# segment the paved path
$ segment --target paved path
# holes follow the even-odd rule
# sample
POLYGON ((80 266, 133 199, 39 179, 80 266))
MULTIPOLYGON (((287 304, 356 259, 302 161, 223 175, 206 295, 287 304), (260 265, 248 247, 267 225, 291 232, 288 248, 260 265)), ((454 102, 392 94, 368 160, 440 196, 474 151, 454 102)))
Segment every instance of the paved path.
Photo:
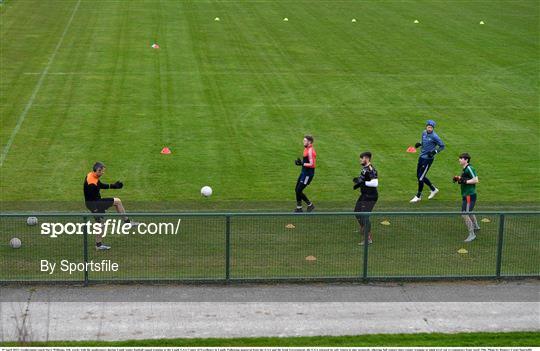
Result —
POLYGON ((454 332, 465 331, 507 331, 540 330, 540 280, 515 282, 491 283, 460 282, 452 283, 382 284, 371 285, 341 284, 199 286, 172 285, 160 286, 130 285, 79 287, 54 286, 34 287, 0 287, 0 341, 24 339, 33 341, 54 340, 117 340, 151 338, 197 337, 305 336, 316 335, 351 335, 375 333, 454 332))

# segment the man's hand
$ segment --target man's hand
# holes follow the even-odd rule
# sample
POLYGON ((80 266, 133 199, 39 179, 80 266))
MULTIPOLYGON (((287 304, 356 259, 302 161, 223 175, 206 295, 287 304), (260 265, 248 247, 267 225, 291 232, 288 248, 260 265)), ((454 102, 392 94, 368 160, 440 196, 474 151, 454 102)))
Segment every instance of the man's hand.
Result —
POLYGON ((354 190, 355 190, 360 187, 364 184, 365 184, 365 180, 363 176, 361 176, 353 178, 353 184, 354 182, 353 189, 354 190))
POLYGON ((458 176, 454 176, 453 178, 453 182, 455 183, 457 182, 459 184, 466 184, 466 183, 469 179, 465 177, 458 176))
POLYGON ((433 150, 429 152, 428 151, 428 156, 431 157, 433 157, 436 153, 437 155, 437 150, 433 150))
POLYGON ((415 145, 415 148, 418 148, 422 146, 423 145, 419 142, 418 141, 415 145))
POLYGON ((365 182, 365 177, 362 173, 360 176, 353 178, 353 183, 358 184, 365 182))
POLYGON ((300 158, 297 158, 295 161, 295 165, 300 166, 304 165, 303 164, 300 158))
POLYGON ((109 188, 114 189, 119 189, 123 188, 123 182, 119 181, 117 181, 109 186, 111 187, 109 188))

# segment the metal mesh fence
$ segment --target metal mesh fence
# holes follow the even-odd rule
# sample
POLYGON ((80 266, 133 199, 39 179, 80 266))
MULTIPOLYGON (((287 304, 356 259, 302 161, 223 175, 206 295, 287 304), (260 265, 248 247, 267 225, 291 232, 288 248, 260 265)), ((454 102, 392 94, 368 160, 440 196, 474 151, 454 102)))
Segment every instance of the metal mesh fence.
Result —
MULTIPOLYGON (((40 214, 36 225, 27 225, 27 215, 0 214, 0 282, 17 281, 162 281, 166 280, 185 281, 193 280, 202 281, 297 279, 384 279, 407 278, 540 276, 540 212, 522 213, 476 213, 481 228, 477 233, 477 239, 469 243, 463 242, 469 233, 460 213, 371 213, 370 218, 373 243, 366 248, 361 243, 362 237, 357 219, 353 213, 280 214, 132 214, 130 219, 147 225, 145 234, 133 229, 129 234, 109 234, 102 240, 111 250, 95 250, 96 236, 85 227, 86 234, 67 234, 69 227, 55 238, 43 233, 45 223, 83 225, 88 219, 92 225, 95 220, 86 214, 40 214), (90 268, 68 271, 68 265, 88 262, 118 264, 117 270, 96 271, 90 268), (19 238, 22 244, 20 248, 12 248, 9 241, 13 238, 19 238), (160 233, 151 233, 150 225, 155 229, 161 224, 160 233), (163 225, 169 226, 165 233, 163 225), (57 264, 53 273, 51 267, 57 264)), ((121 222, 118 216, 106 216, 112 222, 121 222)))
MULTIPOLYGON (((0 281, 31 281, 36 280, 57 281, 81 281, 85 278, 82 272, 57 272, 51 275, 49 271, 42 271, 41 266, 43 261, 60 263, 62 260, 81 261, 85 258, 82 237, 66 236, 60 240, 40 234, 40 225, 28 225, 26 216, 22 217, 1 217, 0 228, 0 281), (20 248, 12 249, 10 241, 15 238, 19 239, 22 244, 20 248)), ((82 217, 60 216, 41 216, 37 219, 41 222, 72 223, 83 223, 82 217)))
POLYGON ((436 214, 434 215, 417 214, 413 215, 394 216, 380 215, 372 216, 374 244, 369 249, 369 276, 374 277, 417 277, 424 276, 433 277, 440 276, 455 277, 478 276, 494 276, 497 254, 498 220, 496 216, 478 216, 481 226, 477 239, 469 243, 464 242, 468 235, 468 230, 461 215, 436 214))
POLYGON ((326 277, 343 278, 357 278, 362 276, 363 249, 358 244, 360 240, 357 223, 353 216, 334 216, 330 215, 314 216, 296 216, 232 217, 231 222, 231 278, 245 279, 284 278, 322 278, 326 277))
POLYGON ((222 278, 225 271, 225 217, 218 217, 210 216, 206 217, 152 216, 138 216, 132 219, 141 223, 171 224, 173 228, 178 225, 179 231, 175 234, 146 234, 111 235, 102 241, 112 248, 106 251, 96 250, 93 241, 96 239, 89 236, 89 260, 98 261, 104 259, 108 259, 119 264, 119 271, 113 272, 90 273, 89 280, 175 280, 206 279, 210 280, 222 278))
POLYGON ((501 255, 501 275, 506 276, 540 276, 540 216, 533 214, 517 215, 508 214, 504 216, 504 236, 501 255))

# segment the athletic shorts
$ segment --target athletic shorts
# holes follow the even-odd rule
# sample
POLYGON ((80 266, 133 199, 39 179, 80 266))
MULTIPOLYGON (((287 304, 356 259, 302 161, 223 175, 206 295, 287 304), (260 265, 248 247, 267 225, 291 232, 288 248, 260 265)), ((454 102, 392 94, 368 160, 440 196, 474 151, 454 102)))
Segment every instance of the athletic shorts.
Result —
MULTIPOLYGON (((377 202, 378 198, 369 198, 361 196, 357 201, 354 210, 354 212, 372 212, 373 209, 377 202)), ((357 217, 356 215, 357 220, 361 225, 365 225, 369 220, 369 216, 362 215, 362 216, 358 215, 357 217)))
POLYGON ((379 198, 366 198, 361 196, 357 201, 355 207, 354 212, 371 212, 373 209, 378 199, 379 198))
MULTIPOLYGON (((114 205, 114 198, 104 198, 94 201, 89 201, 85 203, 86 206, 88 210, 89 210, 93 213, 105 213, 107 209, 108 209, 114 205)), ((96 221, 98 221, 102 219, 104 217, 95 217, 96 221)))
POLYGON ((477 195, 475 194, 471 194, 473 195, 467 195, 462 197, 462 212, 472 212, 474 208, 477 199, 477 195))
POLYGON ((299 177, 298 180, 298 182, 303 184, 305 186, 309 185, 313 179, 314 177, 314 172, 302 172, 299 177))

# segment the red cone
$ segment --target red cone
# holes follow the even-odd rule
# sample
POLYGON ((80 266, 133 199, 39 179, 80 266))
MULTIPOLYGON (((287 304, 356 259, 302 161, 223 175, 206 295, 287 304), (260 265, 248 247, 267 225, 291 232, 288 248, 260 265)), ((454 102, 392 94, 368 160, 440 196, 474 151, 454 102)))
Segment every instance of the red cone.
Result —
POLYGON ((412 146, 409 146, 406 151, 409 153, 416 153, 417 149, 412 146))
POLYGON ((154 43, 151 47, 155 49, 159 49, 161 47, 156 43, 154 43))
POLYGON ((167 147, 165 147, 161 150, 161 154, 171 154, 171 150, 167 147))

